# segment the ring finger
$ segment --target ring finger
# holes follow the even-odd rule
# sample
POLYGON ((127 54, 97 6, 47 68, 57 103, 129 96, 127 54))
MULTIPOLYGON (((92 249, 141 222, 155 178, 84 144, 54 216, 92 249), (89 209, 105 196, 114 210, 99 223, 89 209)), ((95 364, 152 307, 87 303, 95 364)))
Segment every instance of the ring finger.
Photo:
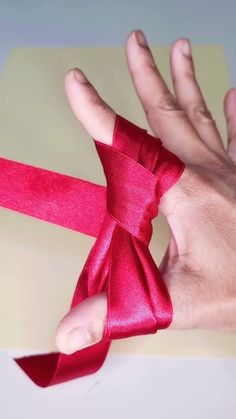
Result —
POLYGON ((204 142, 214 151, 222 152, 225 153, 225 149, 214 119, 208 109, 201 90, 196 79, 190 44, 187 39, 179 39, 171 46, 170 63, 171 71, 174 88, 177 100, 180 105, 185 111, 188 117, 204 142))

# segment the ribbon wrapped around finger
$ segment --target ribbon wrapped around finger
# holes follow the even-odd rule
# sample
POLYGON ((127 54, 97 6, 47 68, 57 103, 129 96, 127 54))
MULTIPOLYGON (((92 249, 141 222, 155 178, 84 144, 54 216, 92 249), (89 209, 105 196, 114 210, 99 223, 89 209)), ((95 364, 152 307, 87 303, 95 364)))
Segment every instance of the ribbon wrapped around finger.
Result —
POLYGON ((148 248, 152 235, 152 220, 158 215, 158 206, 161 196, 180 178, 185 166, 176 155, 164 148, 160 139, 149 134, 146 130, 135 125, 120 115, 116 115, 116 119, 111 147, 95 139, 95 145, 102 164, 107 182, 107 188, 79 179, 5 159, 0 159, 0 205, 4 207, 97 237, 78 280, 71 305, 71 309, 87 298, 103 291, 107 293, 107 313, 103 338, 100 342, 69 355, 54 352, 48 354, 29 356, 16 359, 17 363, 36 384, 43 387, 56 384, 96 372, 104 362, 112 340, 153 333, 170 325, 173 315, 172 304, 164 282, 148 248))

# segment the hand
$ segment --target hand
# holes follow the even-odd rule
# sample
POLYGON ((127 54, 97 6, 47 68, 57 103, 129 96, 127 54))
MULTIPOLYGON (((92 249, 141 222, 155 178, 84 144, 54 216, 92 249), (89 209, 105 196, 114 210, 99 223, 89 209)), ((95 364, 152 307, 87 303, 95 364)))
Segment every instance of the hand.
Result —
MULTIPOLYGON (((174 316, 170 328, 175 329, 201 328, 232 332, 236 332, 236 97, 236 89, 232 89, 225 95, 224 108, 228 134, 228 145, 226 151, 214 120, 208 110, 195 76, 190 44, 187 39, 181 38, 174 42, 171 48, 170 64, 175 96, 171 94, 156 66, 151 52, 142 31, 135 31, 129 35, 126 46, 127 60, 134 87, 140 100, 150 126, 156 136, 160 137, 165 147, 177 155, 184 162, 186 167, 179 181, 161 198, 160 209, 167 219, 171 232, 170 242, 160 267, 160 272, 166 283, 173 304, 174 316)), ((115 113, 102 99, 81 71, 74 69, 66 75, 65 86, 69 102, 74 113, 92 137, 103 139, 105 143, 111 144, 115 118, 115 113)), ((102 293, 84 301, 68 313, 61 321, 57 330, 56 341, 60 351, 68 354, 101 340, 107 311, 106 294, 102 293)))

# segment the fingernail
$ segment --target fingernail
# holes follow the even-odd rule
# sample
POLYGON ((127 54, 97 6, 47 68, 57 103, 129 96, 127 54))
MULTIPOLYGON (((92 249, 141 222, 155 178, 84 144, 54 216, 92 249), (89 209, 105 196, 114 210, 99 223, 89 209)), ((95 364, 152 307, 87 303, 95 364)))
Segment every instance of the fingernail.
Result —
POLYGON ((188 39, 185 39, 183 43, 182 41, 181 48, 182 53, 186 56, 189 57, 191 56, 191 48, 190 43, 188 39))
POLYGON ((88 331, 85 327, 79 327, 71 330, 68 334, 66 338, 65 350, 63 351, 67 354, 70 354, 87 346, 91 344, 92 344, 91 337, 88 331))
POLYGON ((88 81, 85 75, 80 69, 76 68, 75 67, 72 71, 73 77, 80 83, 86 83, 88 81))
POLYGON ((136 40, 140 46, 147 47, 148 45, 146 38, 141 30, 137 30, 136 32, 135 30, 135 36, 136 40))

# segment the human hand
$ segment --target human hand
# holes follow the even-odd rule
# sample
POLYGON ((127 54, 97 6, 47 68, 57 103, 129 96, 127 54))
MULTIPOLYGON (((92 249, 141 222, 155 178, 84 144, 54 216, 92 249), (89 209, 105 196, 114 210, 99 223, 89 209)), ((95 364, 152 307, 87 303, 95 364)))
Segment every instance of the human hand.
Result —
MULTIPOLYGON (((140 100, 150 126, 157 137, 161 138, 163 145, 179 157, 185 163, 185 169, 178 182, 162 196, 159 207, 169 223, 171 233, 169 245, 159 268, 171 298, 174 314, 170 329, 181 329, 200 328, 232 332, 236 332, 236 146, 236 89, 231 89, 225 96, 224 107, 228 136, 228 145, 225 151, 219 132, 206 104, 196 79, 189 41, 183 38, 174 42, 171 48, 170 66, 175 95, 171 94, 156 66, 151 52, 141 31, 135 31, 129 35, 126 46, 128 67, 135 89, 140 100)), ((93 138, 102 138, 106 144, 111 144, 115 118, 115 112, 101 98, 82 72, 78 70, 70 70, 66 76, 65 86, 69 102, 74 113, 93 138)), ((69 354, 101 340, 103 332, 107 309, 106 294, 101 293, 84 301, 68 313, 58 325, 56 337, 57 345, 61 352, 69 354)))

